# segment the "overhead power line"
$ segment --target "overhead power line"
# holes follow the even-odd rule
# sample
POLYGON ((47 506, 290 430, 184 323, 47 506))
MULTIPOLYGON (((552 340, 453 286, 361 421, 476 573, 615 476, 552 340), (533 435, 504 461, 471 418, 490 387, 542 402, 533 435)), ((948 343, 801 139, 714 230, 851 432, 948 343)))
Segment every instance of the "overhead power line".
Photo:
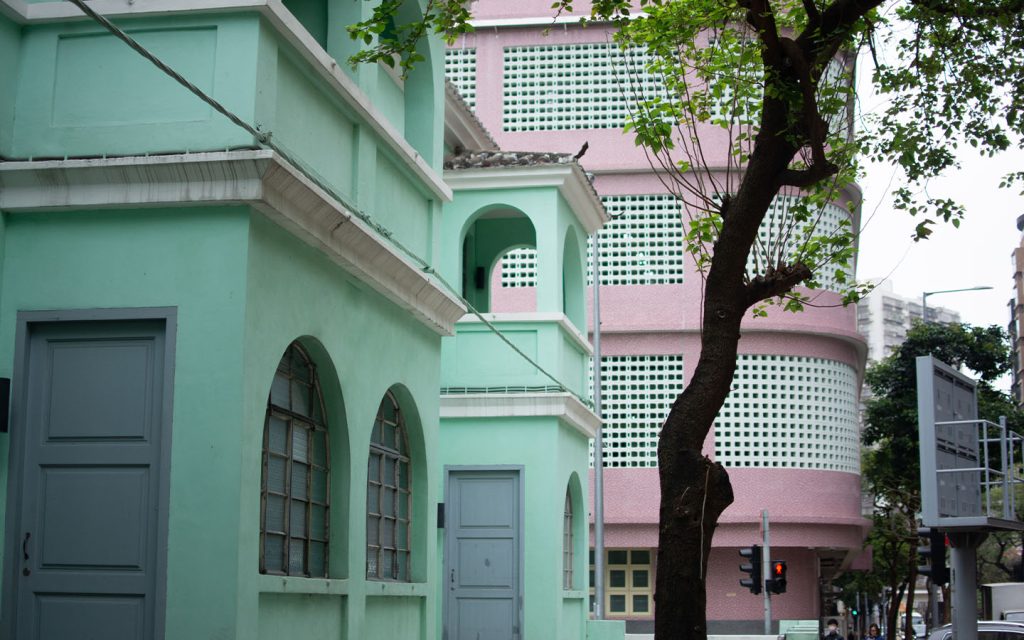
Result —
POLYGON ((272 132, 264 131, 247 122, 192 83, 112 22, 92 9, 82 0, 67 0, 162 71, 230 121, 250 134, 261 145, 275 152, 318 186, 337 200, 348 210, 396 248, 411 259, 455 297, 492 332, 523 359, 556 384, 561 391, 572 395, 588 407, 594 406, 590 401, 574 391, 520 349, 451 285, 424 259, 396 239, 393 233, 357 207, 319 176, 316 172, 272 140, 272 132))

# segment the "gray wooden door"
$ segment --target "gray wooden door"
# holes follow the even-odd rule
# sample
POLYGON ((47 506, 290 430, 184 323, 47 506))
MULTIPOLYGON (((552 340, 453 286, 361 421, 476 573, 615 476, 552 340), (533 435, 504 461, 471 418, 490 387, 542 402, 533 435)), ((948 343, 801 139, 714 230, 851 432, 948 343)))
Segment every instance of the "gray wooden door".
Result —
POLYGON ((17 536, 16 638, 28 640, 140 640, 162 636, 155 621, 163 618, 157 599, 158 551, 161 501, 160 483, 167 477, 161 463, 161 429, 165 388, 165 323, 161 321, 39 323, 29 325, 23 416, 15 428, 23 430, 18 528, 8 528, 8 535, 17 536))
POLYGON ((479 471, 450 471, 448 477, 445 529, 446 533, 445 574, 447 585, 445 604, 445 627, 447 640, 519 640, 521 636, 521 570, 522 564, 520 475, 518 470, 483 470, 479 471))

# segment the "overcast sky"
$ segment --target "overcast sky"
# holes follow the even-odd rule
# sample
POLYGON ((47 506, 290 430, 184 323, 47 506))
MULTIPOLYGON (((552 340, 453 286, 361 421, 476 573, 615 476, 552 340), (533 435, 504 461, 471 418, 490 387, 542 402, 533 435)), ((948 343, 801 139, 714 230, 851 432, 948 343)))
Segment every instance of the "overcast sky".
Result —
MULTIPOLYGON (((965 205, 967 213, 958 230, 947 224, 937 224, 930 239, 915 243, 910 238, 918 219, 892 209, 891 189, 899 186, 900 177, 890 166, 868 165, 866 177, 861 181, 864 194, 858 273, 859 280, 888 277, 899 294, 919 297, 922 292, 990 285, 993 290, 930 295, 927 304, 947 307, 960 312, 963 322, 979 325, 998 324, 1005 327, 1009 319, 1007 302, 1011 299, 1013 270, 1010 253, 1020 244, 1021 235, 1016 228, 1016 218, 1024 212, 1024 199, 1017 189, 998 189, 1001 176, 1024 169, 1024 152, 1016 150, 994 158, 980 158, 969 148, 961 152, 962 168, 932 181, 927 188, 932 196, 952 197, 965 205)), ((860 82, 861 109, 872 109, 879 101, 865 90, 865 82, 860 82)), ((860 69, 865 72, 868 65, 860 64, 860 69)))

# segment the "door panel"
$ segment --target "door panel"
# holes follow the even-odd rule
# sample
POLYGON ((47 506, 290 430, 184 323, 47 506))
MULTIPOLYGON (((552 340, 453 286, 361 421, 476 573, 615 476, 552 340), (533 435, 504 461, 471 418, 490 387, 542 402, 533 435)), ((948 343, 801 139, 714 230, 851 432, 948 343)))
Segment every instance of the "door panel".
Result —
POLYGON ((16 637, 31 640, 102 638, 106 640, 139 640, 163 636, 155 630, 160 486, 167 473, 161 466, 161 426, 164 406, 165 323, 161 321, 44 322, 29 325, 28 340, 24 423, 15 425, 24 438, 18 531, 12 531, 21 546, 18 558, 16 637))
POLYGON ((521 597, 521 511, 520 478, 518 470, 451 471, 448 477, 446 548, 445 558, 449 587, 445 603, 446 632, 448 640, 516 640, 520 637, 521 597))

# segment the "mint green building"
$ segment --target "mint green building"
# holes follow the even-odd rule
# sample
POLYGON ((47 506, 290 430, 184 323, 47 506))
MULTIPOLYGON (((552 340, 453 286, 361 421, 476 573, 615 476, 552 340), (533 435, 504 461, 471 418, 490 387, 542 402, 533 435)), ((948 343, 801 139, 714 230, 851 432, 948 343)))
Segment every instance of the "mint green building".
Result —
MULTIPOLYGON (((404 80, 382 65, 351 68, 343 61, 355 50, 343 27, 368 16, 375 3, 352 0, 98 0, 90 5, 196 87, 190 92, 68 1, 0 0, 0 332, 0 377, 10 381, 10 414, 0 427, 1 637, 51 640, 81 637, 184 640, 277 638, 422 639, 467 637, 453 623, 483 638, 597 638, 616 630, 586 622, 587 441, 598 424, 586 399, 585 241, 605 216, 578 165, 561 163, 481 174, 473 169, 443 170, 444 147, 493 147, 486 133, 443 85, 440 42, 423 42, 424 61, 404 80), (535 309, 487 315, 552 381, 466 312, 461 296, 490 313, 490 277, 497 258, 511 245, 539 249, 535 309), (504 539, 498 530, 505 495, 514 499, 514 526, 504 539), (195 93, 210 97, 237 118, 234 123, 195 93)), ((396 19, 415 19, 422 3, 409 0, 396 19)))
MULTIPOLYGON (((456 324, 456 336, 442 340, 441 454, 446 515, 442 543, 445 573, 449 584, 443 603, 443 623, 453 638, 496 637, 511 624, 517 638, 584 638, 587 632, 588 595, 587 556, 588 547, 587 496, 588 443, 600 421, 582 400, 588 392, 586 376, 591 350, 586 337, 585 301, 586 237, 605 222, 608 216, 579 165, 566 156, 484 152, 463 154, 448 161, 444 179, 455 189, 455 199, 444 211, 441 269, 449 281, 461 282, 466 299, 482 314, 466 316, 456 324), (517 246, 537 249, 529 287, 516 287, 506 274, 494 273, 502 257, 517 246), (508 358, 518 350, 521 358, 508 358)), ((604 630, 591 623, 591 635, 604 630)))

